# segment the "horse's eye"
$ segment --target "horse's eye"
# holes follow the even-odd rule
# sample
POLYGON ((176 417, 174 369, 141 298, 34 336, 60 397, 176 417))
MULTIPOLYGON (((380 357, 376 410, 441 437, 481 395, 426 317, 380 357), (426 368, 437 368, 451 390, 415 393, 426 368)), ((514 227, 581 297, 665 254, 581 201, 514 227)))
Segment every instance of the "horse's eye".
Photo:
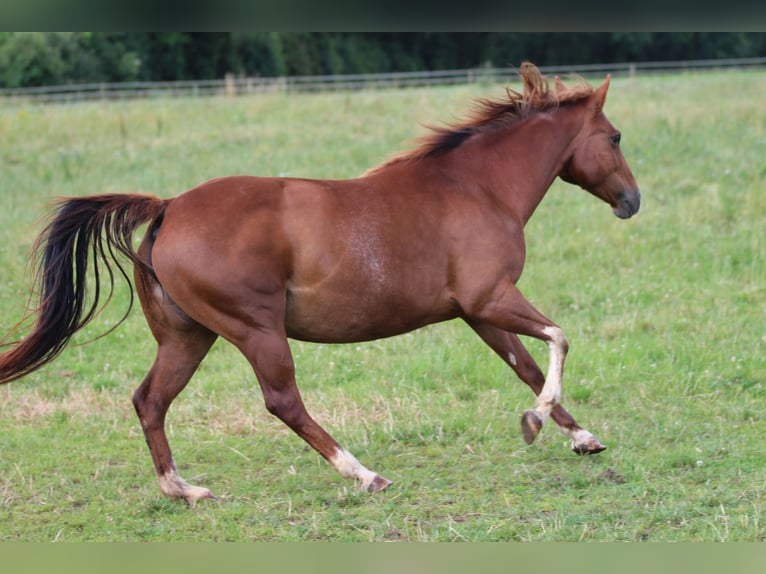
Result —
POLYGON ((610 141, 615 145, 619 145, 621 140, 621 134, 619 133, 615 134, 610 137, 610 141))

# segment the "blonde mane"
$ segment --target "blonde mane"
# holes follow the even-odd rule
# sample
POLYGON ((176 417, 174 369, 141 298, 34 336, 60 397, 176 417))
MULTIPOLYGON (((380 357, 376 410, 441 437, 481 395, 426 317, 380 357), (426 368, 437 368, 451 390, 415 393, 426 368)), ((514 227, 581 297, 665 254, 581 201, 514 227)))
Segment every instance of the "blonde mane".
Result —
POLYGON ((365 176, 396 163, 441 155, 458 147, 474 134, 486 132, 510 125, 526 118, 534 112, 545 111, 585 99, 593 93, 593 87, 582 80, 570 87, 566 87, 557 76, 554 81, 554 89, 549 89, 549 79, 541 73, 533 63, 526 62, 521 65, 519 74, 523 83, 523 94, 506 87, 506 97, 498 99, 475 99, 473 107, 465 120, 442 127, 429 127, 430 133, 418 139, 419 145, 412 149, 399 153, 381 164, 366 171, 365 176))

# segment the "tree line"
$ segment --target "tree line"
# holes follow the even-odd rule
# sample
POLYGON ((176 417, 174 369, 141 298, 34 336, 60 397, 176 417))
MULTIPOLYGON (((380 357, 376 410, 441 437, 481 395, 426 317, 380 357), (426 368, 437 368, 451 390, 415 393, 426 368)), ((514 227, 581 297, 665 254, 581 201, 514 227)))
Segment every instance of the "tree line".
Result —
POLYGON ((376 33, 242 32, 218 33, 60 32, 56 33, 2 32, 0 36, 0 86, 5 88, 78 83, 193 80, 220 78, 227 74, 265 77, 412 71, 517 66, 526 59, 543 66, 599 63, 681 60, 766 56, 766 33, 676 32, 501 33, 461 32, 376 33))

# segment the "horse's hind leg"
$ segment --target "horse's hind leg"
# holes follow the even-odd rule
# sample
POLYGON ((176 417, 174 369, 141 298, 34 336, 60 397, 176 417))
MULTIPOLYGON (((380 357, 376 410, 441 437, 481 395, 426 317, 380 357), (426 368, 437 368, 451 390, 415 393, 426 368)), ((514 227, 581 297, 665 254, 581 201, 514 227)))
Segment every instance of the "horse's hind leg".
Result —
MULTIPOLYGON (((267 410, 281 420, 320 454, 345 478, 355 478, 362 489, 371 492, 383 490, 390 485, 391 481, 366 468, 350 453, 339 445, 307 412, 296 384, 294 363, 282 323, 284 315, 284 300, 277 295, 263 296, 258 317, 242 318, 242 323, 235 327, 236 332, 245 334, 243 339, 231 338, 252 365, 262 390, 267 410)), ((229 329, 224 329, 220 333, 225 336, 229 329)))
MULTIPOLYGON (((533 358, 521 342, 517 335, 497 328, 487 323, 476 321, 468 321, 469 324, 488 346, 493 349, 538 396, 542 392, 545 382, 545 376, 533 358)), ((557 402, 549 414, 564 435, 570 437, 573 451, 579 454, 594 454, 602 451, 606 448, 588 431, 579 426, 571 415, 557 402)), ((522 427, 524 438, 527 443, 533 442, 543 423, 534 411, 527 411, 522 419, 522 427)))
POLYGON ((170 498, 184 498, 190 505, 203 498, 215 498, 208 489, 190 485, 179 475, 169 446, 164 427, 166 413, 172 401, 184 388, 215 340, 216 335, 191 319, 170 300, 157 284, 149 280, 149 285, 137 281, 139 296, 150 328, 158 344, 156 359, 148 374, 133 396, 133 403, 138 416, 152 457, 162 493, 170 498))
POLYGON ((281 420, 335 467, 342 477, 356 479, 362 489, 371 492, 382 490, 389 486, 391 482, 365 467, 350 453, 339 445, 308 413, 303 403, 295 381, 295 371, 287 339, 277 332, 258 329, 240 348, 251 363, 261 386, 267 410, 281 420))

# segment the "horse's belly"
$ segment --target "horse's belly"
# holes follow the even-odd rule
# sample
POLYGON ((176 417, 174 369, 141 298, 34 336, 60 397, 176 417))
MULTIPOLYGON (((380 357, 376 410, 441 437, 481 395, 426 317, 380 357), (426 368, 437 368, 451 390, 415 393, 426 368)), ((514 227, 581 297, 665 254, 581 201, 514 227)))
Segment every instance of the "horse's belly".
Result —
POLYGON ((440 301, 439 297, 424 296, 416 300, 402 293, 388 293, 384 295, 351 286, 346 293, 330 292, 315 294, 298 290, 288 290, 285 324, 288 337, 301 340, 328 343, 345 343, 372 340, 401 334, 435 322, 446 320, 455 316, 454 311, 448 303, 440 301))

